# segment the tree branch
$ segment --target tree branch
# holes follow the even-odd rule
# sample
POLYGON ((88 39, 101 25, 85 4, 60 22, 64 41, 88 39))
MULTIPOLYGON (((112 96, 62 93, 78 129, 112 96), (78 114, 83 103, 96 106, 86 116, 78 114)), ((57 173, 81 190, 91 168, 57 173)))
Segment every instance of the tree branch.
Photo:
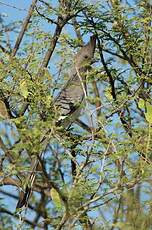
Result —
MULTIPOLYGON (((24 222, 25 222, 31 226, 35 228, 36 227, 41 227, 39 228, 44 227, 42 225, 35 223, 29 220, 24 218, 24 222)), ((2 213, 0 214, 5 213, 16 218, 17 220, 18 218, 18 217, 14 215, 15 214, 10 211, 4 208, 0 208, 0 213, 2 213)))
POLYGON ((19 34, 14 47, 12 52, 12 56, 15 56, 17 52, 17 50, 18 50, 24 35, 28 25, 30 21, 30 19, 32 15, 34 9, 37 2, 37 0, 33 0, 28 12, 28 14, 25 19, 23 23, 22 28, 19 34))

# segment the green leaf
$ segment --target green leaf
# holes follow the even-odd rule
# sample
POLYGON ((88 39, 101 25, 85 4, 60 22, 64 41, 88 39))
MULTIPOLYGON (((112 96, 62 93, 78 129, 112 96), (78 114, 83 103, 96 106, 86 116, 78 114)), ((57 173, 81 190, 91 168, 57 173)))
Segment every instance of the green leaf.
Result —
POLYGON ((148 102, 146 102, 147 113, 146 111, 145 115, 147 122, 152 123, 152 105, 148 102))
POLYGON ((110 89, 106 89, 108 90, 105 90, 105 95, 110 102, 113 98, 111 94, 110 89))
POLYGON ((8 119, 9 117, 9 113, 8 115, 7 109, 5 104, 1 99, 0 101, 0 118, 4 119, 8 119))
POLYGON ((140 109, 146 108, 145 107, 145 101, 143 99, 139 99, 138 105, 140 109))
POLYGON ((61 209, 62 207, 62 202, 58 193, 53 187, 50 191, 50 194, 53 202, 57 209, 61 209))
POLYGON ((23 79, 20 83, 20 84, 19 88, 20 86, 21 95, 25 98, 27 98, 29 94, 28 87, 27 86, 27 82, 24 80, 23 79))
POLYGON ((48 97, 47 95, 45 99, 47 100, 45 100, 46 106, 46 108, 49 108, 51 103, 52 98, 51 97, 49 94, 48 97))

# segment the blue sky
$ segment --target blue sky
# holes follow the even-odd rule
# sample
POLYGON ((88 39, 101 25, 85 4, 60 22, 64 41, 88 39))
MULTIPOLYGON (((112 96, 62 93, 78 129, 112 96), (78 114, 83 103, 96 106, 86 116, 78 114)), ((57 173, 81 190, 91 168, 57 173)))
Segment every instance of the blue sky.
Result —
POLYGON ((9 16, 7 18, 10 23, 13 20, 20 20, 24 18, 27 13, 26 10, 28 10, 29 5, 31 4, 31 0, 4 0, 0 1, 0 13, 4 13, 9 16), (14 8, 12 7, 17 7, 15 8, 14 8), (19 9, 15 9, 17 8, 18 8, 19 9), (20 10, 23 9, 25 10, 20 10))

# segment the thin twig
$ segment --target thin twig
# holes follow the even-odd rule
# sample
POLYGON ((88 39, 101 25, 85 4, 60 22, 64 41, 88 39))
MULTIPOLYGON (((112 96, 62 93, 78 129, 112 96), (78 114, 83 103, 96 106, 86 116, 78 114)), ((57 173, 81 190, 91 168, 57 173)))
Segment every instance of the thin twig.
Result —
POLYGON ((31 18, 36 4, 38 0, 33 0, 30 7, 27 15, 23 23, 22 28, 19 34, 15 44, 14 48, 12 52, 12 56, 15 56, 17 52, 17 50, 18 50, 24 35, 26 30, 31 18))
POLYGON ((23 10, 23 8, 19 8, 15 6, 10 4, 6 4, 6 3, 0 1, 0 4, 5 6, 10 7, 16 9, 20 11, 28 11, 24 8, 23 10))

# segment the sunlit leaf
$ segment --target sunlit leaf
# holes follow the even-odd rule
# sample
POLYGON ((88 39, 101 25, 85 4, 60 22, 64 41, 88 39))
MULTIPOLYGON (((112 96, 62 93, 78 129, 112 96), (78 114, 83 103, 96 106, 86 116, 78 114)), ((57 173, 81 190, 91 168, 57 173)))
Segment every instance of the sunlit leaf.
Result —
POLYGON ((147 110, 145 114, 146 120, 150 123, 152 123, 152 105, 150 103, 146 102, 146 108, 147 110))
POLYGON ((139 99, 138 105, 140 109, 143 109, 145 106, 145 101, 143 99, 139 99))
POLYGON ((113 99, 111 93, 109 89, 105 91, 105 95, 107 98, 107 99, 111 101, 113 99))
POLYGON ((46 105, 46 107, 49 108, 51 103, 51 96, 49 95, 47 96, 46 97, 46 101, 45 99, 46 105))
POLYGON ((26 98, 28 97, 29 93, 26 81, 24 80, 23 79, 20 83, 20 91, 22 92, 20 92, 23 97, 26 98))
POLYGON ((62 207, 62 202, 58 193, 53 187, 50 191, 50 194, 53 202, 56 207, 56 208, 61 209, 62 207))
POLYGON ((0 118, 4 119, 8 119, 9 117, 9 113, 8 115, 7 109, 5 104, 1 99, 0 101, 0 118))

